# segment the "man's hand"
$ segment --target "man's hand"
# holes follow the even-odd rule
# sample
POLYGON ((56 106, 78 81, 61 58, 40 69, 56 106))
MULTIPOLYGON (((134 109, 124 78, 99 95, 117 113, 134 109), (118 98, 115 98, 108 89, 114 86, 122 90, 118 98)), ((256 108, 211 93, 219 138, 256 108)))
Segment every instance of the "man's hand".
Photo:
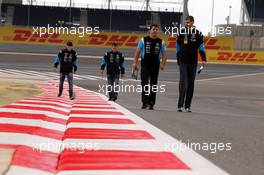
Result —
POLYGON ((165 69, 165 65, 162 63, 160 63, 160 69, 163 71, 165 69))
POLYGON ((137 65, 138 64, 134 63, 132 65, 132 73, 136 71, 138 68, 137 69, 137 65))
POLYGON ((103 80, 104 76, 104 70, 102 70, 101 69, 100 74, 103 80))
POLYGON ((207 61, 202 61, 202 65, 205 66, 206 62, 207 61))
POLYGON ((123 79, 125 75, 126 74, 121 74, 121 79, 123 79))
POLYGON ((57 70, 59 69, 55 67, 54 66, 52 71, 58 73, 59 71, 57 70))

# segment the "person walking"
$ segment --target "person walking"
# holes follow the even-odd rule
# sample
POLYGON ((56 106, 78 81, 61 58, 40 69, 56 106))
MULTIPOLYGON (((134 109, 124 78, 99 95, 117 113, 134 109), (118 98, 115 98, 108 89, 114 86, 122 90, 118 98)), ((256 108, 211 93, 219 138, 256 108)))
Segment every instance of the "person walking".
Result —
POLYGON ((158 83, 159 69, 164 70, 166 63, 167 57, 166 53, 166 49, 164 41, 158 37, 159 28, 157 24, 152 24, 149 29, 149 35, 144 37, 139 41, 134 57, 134 61, 132 65, 132 73, 136 71, 138 68, 137 64, 138 64, 139 57, 141 57, 141 71, 142 101, 142 109, 144 109, 148 108, 153 111, 156 100, 156 94, 155 87, 158 83))
POLYGON ((58 72, 58 67, 60 64, 60 71, 59 69, 60 74, 59 89, 58 97, 62 97, 61 96, 63 92, 63 87, 66 76, 68 81, 69 87, 69 94, 70 100, 72 100, 76 97, 74 97, 73 88, 73 73, 74 75, 77 71, 77 54, 75 50, 73 50, 73 44, 70 40, 68 43, 67 41, 66 48, 62 50, 61 50, 55 59, 54 66, 54 71, 58 72))
POLYGON ((124 57, 122 53, 118 51, 118 46, 115 42, 114 44, 113 42, 111 51, 105 53, 103 60, 102 58, 101 67, 101 74, 103 77, 104 70, 106 66, 107 68, 107 75, 108 87, 109 97, 109 101, 116 101, 117 99, 118 94, 116 86, 118 86, 120 77, 120 72, 121 74, 121 78, 123 78, 125 74, 124 59, 124 57))
POLYGON ((201 57, 203 66, 206 64, 206 58, 205 47, 202 33, 194 27, 194 16, 188 16, 185 20, 185 28, 181 29, 176 42, 176 50, 177 62, 179 66, 180 74, 179 87, 178 112, 182 112, 184 107, 186 112, 191 112, 191 106, 194 90, 194 84, 196 75, 198 59, 198 51, 201 57))

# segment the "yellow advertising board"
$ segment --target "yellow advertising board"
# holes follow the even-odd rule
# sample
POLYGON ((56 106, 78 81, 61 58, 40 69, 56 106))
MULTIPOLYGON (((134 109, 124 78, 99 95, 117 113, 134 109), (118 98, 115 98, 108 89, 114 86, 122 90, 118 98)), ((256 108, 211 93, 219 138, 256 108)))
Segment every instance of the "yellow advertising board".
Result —
POLYGON ((229 50, 207 50, 207 57, 209 62, 225 63, 244 64, 257 64, 264 65, 264 52, 248 51, 229 50))
MULTIPOLYGON (((41 35, 33 30, 33 28, 6 27, 0 27, 0 43, 13 43, 34 44, 57 45, 61 45, 65 43, 69 40, 73 41, 75 45, 79 46, 102 47, 108 47, 114 42, 118 43, 121 48, 135 48, 140 39, 143 37, 143 34, 123 33, 104 33, 84 35, 85 36, 81 37, 77 34, 73 35, 54 33, 46 33, 41 35)), ((220 50, 233 50, 233 38, 215 37, 217 38, 205 38, 206 49, 211 50, 215 49, 220 50)), ((166 43, 168 50, 175 50, 176 46, 176 41, 175 37, 172 37, 168 35, 161 35, 161 37, 166 43)))
MULTIPOLYGON (((53 45, 62 45, 71 40, 76 46, 93 47, 109 47, 113 42, 118 43, 120 48, 136 48, 139 41, 145 34, 125 33, 108 33, 88 34, 81 37, 77 34, 46 33, 41 35, 31 28, 19 27, 0 27, 0 43, 9 43, 30 44, 53 45)), ((264 52, 239 51, 234 50, 234 39, 231 37, 208 37, 204 39, 207 53, 208 62, 230 63, 251 64, 264 64, 264 52)), ((176 39, 168 35, 161 35, 161 37, 166 43, 167 49, 171 51, 175 51, 176 39)))

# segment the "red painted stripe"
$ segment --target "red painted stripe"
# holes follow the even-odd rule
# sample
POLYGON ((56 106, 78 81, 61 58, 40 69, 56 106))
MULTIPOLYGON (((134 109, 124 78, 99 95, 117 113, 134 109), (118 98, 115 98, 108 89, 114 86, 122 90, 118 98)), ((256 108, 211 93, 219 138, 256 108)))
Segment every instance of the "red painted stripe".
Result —
POLYGON ((34 97, 29 99, 33 99, 38 100, 53 101, 59 101, 67 103, 71 103, 71 101, 67 98, 61 98, 63 97, 57 98, 58 97, 54 98, 56 97, 50 97, 44 96, 46 97, 34 97))
POLYGON ((0 144, 0 148, 3 149, 16 149, 19 145, 3 144, 0 144))
POLYGON ((111 106, 104 106, 106 107, 102 106, 104 107, 100 106, 84 106, 74 105, 72 109, 74 110, 74 108, 82 108, 83 109, 87 108, 90 109, 88 108, 95 109, 117 109, 111 106))
POLYGON ((153 170, 157 169, 166 170, 190 170, 190 168, 182 161, 172 153, 166 152, 154 152, 132 151, 110 150, 87 150, 82 154, 78 153, 79 150, 75 151, 66 150, 61 153, 58 169, 59 171, 66 170, 133 170, 137 169, 144 170, 153 170))
POLYGON ((56 104, 45 102, 31 102, 23 101, 19 101, 15 103, 20 104, 25 104, 40 105, 47 105, 61 108, 70 109, 70 107, 67 107, 62 105, 56 104))
POLYGON ((27 98, 24 100, 36 100, 46 102, 56 102, 65 104, 70 105, 72 105, 72 103, 70 102, 65 101, 67 100, 59 99, 52 99, 38 98, 27 98))
POLYGON ((47 172, 56 173, 57 169, 58 158, 59 156, 58 154, 46 151, 43 151, 41 152, 37 150, 32 150, 34 149, 29 147, 23 146, 19 146, 16 150, 14 154, 13 159, 11 163, 11 165, 15 165, 29 168, 42 170, 47 172))
POLYGON ((92 103, 97 104, 108 104, 104 101, 75 101, 75 103, 73 104, 79 103, 84 104, 88 104, 92 103))
POLYGON ((70 123, 78 122, 79 123, 98 123, 115 124, 136 124, 131 120, 127 119, 111 118, 90 118, 74 117, 70 117, 68 121, 68 125, 70 123))
POLYGON ((103 98, 97 95, 93 95, 89 94, 91 95, 87 94, 89 95, 82 93, 84 94, 80 93, 77 93, 77 95, 81 95, 79 97, 79 99, 96 99, 103 100, 103 98))
POLYGON ((70 113, 59 110, 47 107, 37 107, 27 106, 11 105, 6 105, 8 106, 4 106, 4 108, 10 108, 19 109, 34 110, 40 110, 52 112, 59 113, 57 114, 70 115, 68 114, 70 113))
POLYGON ((63 140, 64 139, 153 139, 155 138, 148 133, 148 132, 140 130, 132 130, 112 129, 107 129, 87 128, 70 128, 66 130, 63 140))
POLYGON ((21 113, 5 112, 0 112, 0 118, 8 118, 25 119, 36 119, 45 121, 50 122, 62 124, 66 125, 65 124, 68 122, 65 120, 57 118, 53 118, 45 115, 43 114, 31 114, 21 113))
POLYGON ((78 103, 106 103, 106 101, 100 100, 79 100, 76 98, 77 99, 73 102, 78 103))
POLYGON ((70 114, 90 114, 105 115, 125 115, 121 112, 117 111, 107 111, 91 110, 71 110, 70 114))
POLYGON ((102 102, 95 102, 89 101, 85 102, 79 101, 77 101, 73 104, 82 104, 93 105, 91 104, 100 105, 107 105, 108 103, 104 101, 102 102))
POLYGON ((55 130, 47 129, 39 127, 29 126, 20 125, 10 124, 0 124, 0 132, 4 132, 21 133, 35 135, 41 136, 44 137, 52 138, 54 139, 61 140, 64 134, 63 132, 55 130))
MULTIPOLYGON (((77 100, 81 101, 84 100, 82 101, 90 100, 94 100, 103 101, 105 100, 97 96, 92 96, 94 97, 90 96, 85 96, 81 95, 77 100)), ((77 95, 78 95, 78 94, 77 93, 77 95)))

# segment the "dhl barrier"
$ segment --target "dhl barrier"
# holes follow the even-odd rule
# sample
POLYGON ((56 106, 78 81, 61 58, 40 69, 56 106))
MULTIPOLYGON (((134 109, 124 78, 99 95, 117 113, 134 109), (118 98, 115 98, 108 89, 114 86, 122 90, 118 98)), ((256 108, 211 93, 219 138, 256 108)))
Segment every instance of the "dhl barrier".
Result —
MULTIPOLYGON (((108 47, 114 42, 118 43, 121 48, 135 48, 140 40, 144 35, 144 34, 119 33, 104 33, 84 35, 84 37, 81 37, 77 34, 73 35, 54 33, 45 33, 41 37, 39 33, 34 32, 34 30, 30 28, 6 27, 0 27, 0 43, 12 43, 35 44, 60 45, 65 44, 68 40, 72 40, 77 46, 106 47, 108 47)), ((221 50, 229 50, 233 49, 233 38, 216 37, 218 38, 205 38, 206 48, 210 50, 214 49, 221 50)), ((161 38, 165 40, 168 50, 175 50, 176 41, 175 37, 172 37, 168 35, 161 35, 161 38)))
POLYGON ((248 64, 263 64, 264 66, 264 52, 243 51, 229 50, 207 50, 207 54, 208 60, 209 62, 226 63, 231 63, 248 64))
MULTIPOLYGON (((46 33, 40 36, 39 33, 34 32, 33 28, 17 27, 0 27, 0 43, 7 43, 30 44, 57 45, 62 45, 71 40, 76 46, 99 47, 105 48, 111 46, 112 43, 115 42, 122 48, 136 48, 139 41, 145 34, 123 33, 109 33, 87 34, 81 37, 77 34, 72 34, 46 33)), ((230 63, 253 64, 264 64, 264 52, 240 51, 234 50, 234 39, 231 37, 207 37, 204 39, 206 48, 208 60, 210 62, 230 63)), ((167 47, 169 51, 175 51, 176 39, 168 35, 161 35, 161 37, 166 43, 167 47)))

